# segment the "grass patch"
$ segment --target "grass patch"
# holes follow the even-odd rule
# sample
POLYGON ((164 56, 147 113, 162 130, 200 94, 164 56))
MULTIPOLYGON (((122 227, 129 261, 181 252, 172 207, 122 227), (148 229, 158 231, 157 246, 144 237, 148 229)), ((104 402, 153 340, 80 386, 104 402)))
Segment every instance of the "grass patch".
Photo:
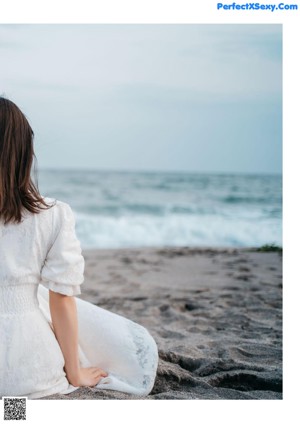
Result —
POLYGON ((255 249, 255 251, 264 252, 277 252, 282 253, 282 247, 277 245, 273 243, 271 244, 267 244, 263 245, 260 247, 255 249))

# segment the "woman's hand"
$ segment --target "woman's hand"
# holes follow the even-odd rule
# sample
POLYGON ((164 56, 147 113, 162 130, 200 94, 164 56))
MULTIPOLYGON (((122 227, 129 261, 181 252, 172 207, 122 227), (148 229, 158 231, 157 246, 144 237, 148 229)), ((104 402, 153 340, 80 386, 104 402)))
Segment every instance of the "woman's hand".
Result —
POLYGON ((106 377, 108 374, 99 367, 92 367, 82 368, 79 361, 78 342, 78 325, 77 308, 75 298, 72 296, 68 296, 49 290, 49 303, 52 319, 53 329, 63 354, 65 361, 64 371, 70 384, 76 387, 85 386, 94 386, 99 382, 102 377, 106 377))
POLYGON ((74 375, 67 375, 68 380, 70 384, 76 387, 82 387, 80 386, 88 387, 92 387, 96 385, 101 379, 102 377, 106 377, 108 375, 105 371, 98 367, 89 367, 87 368, 79 368, 78 372, 74 375))

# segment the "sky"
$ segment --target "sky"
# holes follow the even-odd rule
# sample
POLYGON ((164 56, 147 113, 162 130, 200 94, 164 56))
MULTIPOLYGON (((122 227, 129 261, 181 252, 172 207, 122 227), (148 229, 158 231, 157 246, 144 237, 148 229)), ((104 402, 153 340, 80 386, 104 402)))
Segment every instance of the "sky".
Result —
POLYGON ((35 133, 34 146, 39 169, 83 169, 149 171, 162 171, 282 174, 282 26, 278 24, 0 24, 0 93, 17 104, 27 117, 35 133))

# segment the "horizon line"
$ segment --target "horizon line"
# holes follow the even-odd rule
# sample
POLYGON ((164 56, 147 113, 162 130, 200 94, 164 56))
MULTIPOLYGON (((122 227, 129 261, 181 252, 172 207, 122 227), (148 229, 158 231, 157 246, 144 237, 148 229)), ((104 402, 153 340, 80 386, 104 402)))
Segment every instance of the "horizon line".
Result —
POLYGON ((161 170, 149 169, 147 170, 139 169, 103 168, 93 168, 71 167, 41 167, 37 166, 37 171, 52 171, 75 172, 105 172, 128 173, 147 173, 151 174, 156 173, 166 173, 170 174, 174 173, 193 174, 201 174, 208 175, 206 174, 223 175, 252 175, 275 176, 282 176, 282 172, 253 171, 210 171, 188 170, 161 170))

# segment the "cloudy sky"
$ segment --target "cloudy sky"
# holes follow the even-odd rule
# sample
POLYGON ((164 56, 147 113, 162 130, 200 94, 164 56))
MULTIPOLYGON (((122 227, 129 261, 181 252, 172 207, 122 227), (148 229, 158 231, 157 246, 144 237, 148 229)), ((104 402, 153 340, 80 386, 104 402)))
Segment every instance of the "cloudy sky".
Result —
POLYGON ((35 149, 39 168, 62 168, 215 172, 281 173, 282 151, 282 26, 275 24, 43 24, 0 24, 0 93, 15 102, 27 116, 35 134, 35 149))

